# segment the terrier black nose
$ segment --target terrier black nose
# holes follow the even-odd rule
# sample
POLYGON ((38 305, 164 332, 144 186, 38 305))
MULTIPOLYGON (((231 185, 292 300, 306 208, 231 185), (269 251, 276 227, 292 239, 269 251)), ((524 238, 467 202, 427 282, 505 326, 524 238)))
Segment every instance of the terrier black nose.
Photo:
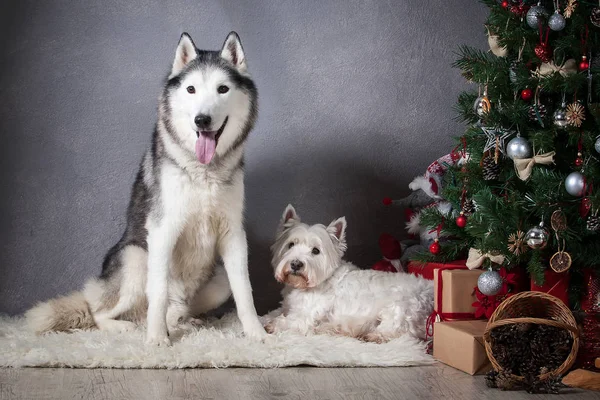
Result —
POLYGON ((303 268, 304 265, 303 262, 302 262, 298 260, 294 260, 290 262, 290 265, 293 272, 296 272, 303 268))
POLYGON ((203 128, 208 128, 212 122, 212 118, 208 115, 203 114, 199 114, 195 117, 194 121, 197 127, 202 129, 203 128))

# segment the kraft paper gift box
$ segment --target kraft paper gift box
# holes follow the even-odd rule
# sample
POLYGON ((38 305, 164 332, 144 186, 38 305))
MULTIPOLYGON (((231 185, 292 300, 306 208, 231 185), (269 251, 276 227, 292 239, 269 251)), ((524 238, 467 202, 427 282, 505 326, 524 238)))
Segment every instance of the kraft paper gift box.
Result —
POLYGON ((433 280, 434 278, 434 269, 444 269, 450 267, 461 267, 466 269, 466 260, 457 260, 443 263, 431 262, 423 263, 412 261, 408 263, 408 272, 413 274, 417 276, 421 276, 426 279, 433 280))
POLYGON ((469 270, 465 267, 455 266, 447 267, 434 270, 434 308, 436 313, 442 321, 446 320, 475 319, 474 313, 477 309, 471 305, 477 301, 474 290, 477 285, 477 281, 479 277, 484 271, 479 269, 475 270, 469 270))
POLYGON ((486 354, 483 337, 487 322, 480 320, 473 321, 455 321, 439 322, 435 323, 433 343, 433 354, 434 358, 448 365, 467 373, 471 375, 483 374, 493 369, 486 354))

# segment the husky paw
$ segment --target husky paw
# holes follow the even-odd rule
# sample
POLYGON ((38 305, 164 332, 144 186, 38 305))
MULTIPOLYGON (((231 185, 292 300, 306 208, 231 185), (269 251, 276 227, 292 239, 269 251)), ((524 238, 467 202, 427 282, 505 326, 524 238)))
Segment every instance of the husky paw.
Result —
POLYGON ((269 334, 272 334, 276 332, 275 324, 274 321, 271 321, 264 325, 264 327, 265 331, 269 334))
POLYGON ((166 347, 171 346, 171 342, 168 336, 166 335, 148 335, 145 342, 147 346, 154 347, 166 347))
POLYGON ((136 324, 132 322, 128 321, 118 320, 102 320, 97 322, 97 324, 100 329, 111 333, 121 333, 134 331, 136 328, 136 324))
POLYGON ((244 334, 245 332, 246 337, 256 340, 263 340, 267 338, 268 334, 260 323, 257 324, 252 326, 244 329, 244 334))

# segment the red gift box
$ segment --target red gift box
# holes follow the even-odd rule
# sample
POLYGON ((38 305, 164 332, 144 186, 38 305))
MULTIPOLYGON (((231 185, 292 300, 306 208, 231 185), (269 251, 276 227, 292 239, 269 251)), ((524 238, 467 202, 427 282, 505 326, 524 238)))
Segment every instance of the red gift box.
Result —
POLYGON ((458 260, 445 263, 438 263, 432 262, 426 263, 422 263, 411 261, 408 265, 408 273, 411 273, 417 276, 421 276, 426 279, 430 280, 434 280, 434 269, 449 269, 449 267, 461 267, 466 270, 466 260, 458 260))
POLYGON ((543 292, 555 296, 564 302, 567 306, 569 305, 568 294, 568 289, 570 281, 570 276, 568 272, 558 273, 548 269, 544 273, 544 284, 541 286, 537 285, 533 278, 531 279, 530 290, 533 291, 543 292))

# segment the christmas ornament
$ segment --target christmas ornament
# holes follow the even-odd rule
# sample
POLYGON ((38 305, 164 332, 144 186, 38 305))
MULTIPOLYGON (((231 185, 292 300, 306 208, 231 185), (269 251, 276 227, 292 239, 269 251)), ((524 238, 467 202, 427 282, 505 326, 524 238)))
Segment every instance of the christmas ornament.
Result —
POLYGON ((553 120, 554 126, 560 129, 565 129, 568 123, 567 116, 566 104, 564 101, 559 108, 554 112, 553 116, 553 120))
POLYGON ((548 21, 548 26, 554 31, 560 31, 564 29, 566 25, 566 19, 560 14, 558 10, 556 10, 550 17, 548 21))
POLYGON ((581 300, 580 308, 584 312, 583 319, 580 330, 580 345, 576 362, 581 366, 588 369, 594 368, 596 358, 600 356, 600 302, 598 301, 600 294, 600 276, 595 268, 586 268, 583 272, 584 278, 581 286, 584 290, 581 300))
POLYGON ((594 214, 590 214, 587 219, 586 226, 587 230, 592 231, 598 231, 600 228, 600 217, 598 214, 598 209, 594 214))
POLYGON ((583 175, 579 172, 575 171, 575 172, 570 173, 567 177, 565 181, 565 188, 568 193, 574 196, 578 197, 583 195, 585 187, 585 180, 583 175))
POLYGON ((542 221, 538 226, 532 227, 526 234, 525 238, 528 246, 533 249, 543 249, 547 245, 549 237, 549 232, 544 226, 542 221))
POLYGON ((579 167, 583 165, 584 162, 582 157, 582 153, 580 152, 579 152, 577 153, 577 157, 574 163, 575 165, 575 166, 579 167))
POLYGON ((565 231, 567 228, 567 221, 566 216, 562 210, 559 209, 554 211, 551 217, 551 226, 553 230, 559 233, 565 231))
POLYGON ((498 36, 490 32, 489 27, 487 31, 488 35, 488 44, 492 53, 497 56, 500 57, 504 57, 508 54, 508 50, 505 46, 501 46, 498 42, 498 36))
POLYGON ((503 285, 503 281, 502 278, 498 272, 494 270, 488 270, 481 274, 478 279, 477 284, 478 289, 485 295, 490 296, 496 295, 501 289, 503 285))
POLYGON ((554 158, 555 152, 553 151, 543 154, 539 154, 531 158, 521 159, 514 159, 514 163, 515 169, 519 178, 524 181, 528 179, 532 173, 533 167, 537 164, 548 165, 554 163, 554 158))
POLYGON ((515 255, 518 256, 525 253, 526 249, 526 246, 524 238, 524 233, 519 230, 517 232, 509 235, 508 242, 508 250, 515 255))
POLYGON ((529 26, 534 29, 537 29, 540 25, 544 23, 548 17, 549 13, 541 4, 539 1, 537 5, 531 7, 527 13, 526 17, 526 21, 529 26))
POLYGON ((463 211, 461 211, 459 216, 456 219, 456 224, 459 228, 463 228, 466 226, 467 222, 467 217, 465 216, 463 211))
POLYGON ((557 251, 551 258, 549 262, 550 266, 555 272, 560 273, 567 271, 570 267, 572 263, 571 257, 568 252, 562 251, 557 251))
POLYGON ((548 43, 548 35, 551 28, 547 28, 546 33, 545 42, 543 39, 543 32, 541 24, 540 26, 540 43, 536 45, 534 51, 536 55, 542 62, 547 63, 552 60, 552 50, 548 43))
POLYGON ((529 88, 527 88, 522 90, 520 95, 522 100, 526 101, 530 101, 533 97, 533 90, 529 88))
POLYGON ((486 259, 493 263, 497 264, 501 264, 505 261, 505 257, 501 254, 493 253, 483 253, 479 250, 474 248, 470 248, 468 254, 467 260, 465 264, 469 270, 480 268, 482 266, 486 259))
POLYGON ((494 128, 483 127, 482 130, 487 137, 487 141, 483 151, 484 153, 490 150, 494 149, 494 158, 496 162, 500 153, 505 154, 505 147, 504 143, 506 138, 507 138, 514 133, 510 131, 505 131, 500 129, 494 128))
POLYGON ((430 253, 436 255, 440 253, 441 247, 439 243, 439 239, 436 238, 429 248, 430 253))
POLYGON ((509 4, 510 3, 506 0, 504 0, 501 2, 501 6, 506 9, 508 8, 509 4))
POLYGON ((600 27, 600 7, 593 7, 591 11, 590 20, 593 25, 597 27, 600 27))
POLYGON ((501 169, 500 165, 495 161, 493 156, 489 155, 482 160, 482 164, 483 176, 484 180, 496 180, 499 178, 501 169))
POLYGON ((583 58, 579 64, 579 71, 584 71, 588 69, 590 65, 588 59, 587 61, 587 57, 585 55, 581 57, 583 58))
POLYGON ((577 73, 577 63, 575 59, 569 59, 562 64, 563 65, 558 66, 552 61, 546 63, 542 63, 535 72, 533 76, 540 77, 547 76, 552 74, 556 72, 560 73, 561 75, 565 77, 569 75, 577 73))
POLYGON ((600 137, 599 135, 596 139, 594 147, 596 151, 596 152, 600 153, 600 137))
POLYGON ((564 14, 565 18, 570 18, 572 15, 577 5, 577 0, 568 0, 565 9, 564 14))
POLYGON ((542 122, 546 119, 547 115, 547 109, 545 105, 541 104, 535 104, 531 106, 530 105, 528 113, 530 121, 537 121, 543 128, 544 126, 544 122, 542 122))
POLYGON ((474 105, 474 109, 476 113, 479 117, 484 117, 490 111, 491 105, 491 104, 487 96, 487 91, 484 91, 484 92, 483 96, 478 97, 475 102, 474 105))
POLYGON ((509 69, 509 78, 511 82, 511 83, 515 84, 517 81, 517 71, 519 67, 519 62, 517 61, 512 61, 510 66, 509 69))
POLYGON ((530 143, 524 138, 517 136, 509 141, 506 147, 506 152, 507 156, 511 159, 523 159, 531 157, 532 151, 530 143))
POLYGON ((523 17, 528 12, 529 8, 529 6, 524 4, 521 2, 520 4, 511 6, 510 11, 518 17, 523 17))

